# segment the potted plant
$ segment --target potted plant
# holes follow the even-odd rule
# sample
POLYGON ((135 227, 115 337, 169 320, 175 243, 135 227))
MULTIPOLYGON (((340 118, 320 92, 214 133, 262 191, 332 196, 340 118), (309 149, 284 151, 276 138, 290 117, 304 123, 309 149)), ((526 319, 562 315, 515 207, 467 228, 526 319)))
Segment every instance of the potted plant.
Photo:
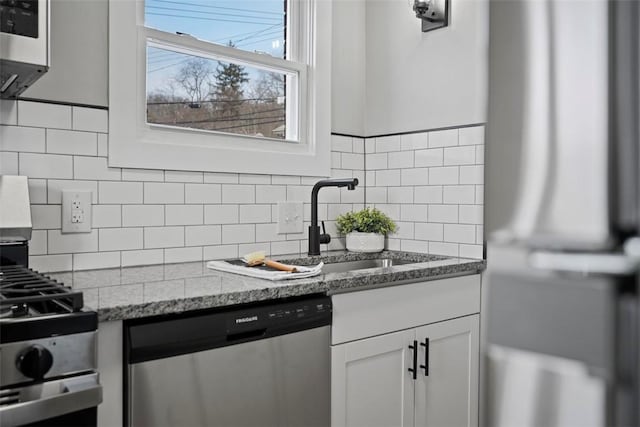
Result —
POLYGON ((347 250, 357 252, 381 252, 384 248, 384 239, 386 234, 393 233, 396 229, 396 225, 392 219, 382 212, 377 209, 368 207, 356 212, 348 212, 337 217, 337 228, 338 232, 346 236, 346 244, 347 250))

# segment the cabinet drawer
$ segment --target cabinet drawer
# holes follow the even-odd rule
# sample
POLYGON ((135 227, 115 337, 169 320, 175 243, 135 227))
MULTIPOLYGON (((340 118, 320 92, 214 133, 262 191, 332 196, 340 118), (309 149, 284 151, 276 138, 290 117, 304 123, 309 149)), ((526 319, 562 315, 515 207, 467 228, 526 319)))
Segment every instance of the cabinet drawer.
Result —
POLYGON ((340 294, 332 296, 333 308, 332 345, 445 320, 480 312, 480 274, 449 278, 340 294))

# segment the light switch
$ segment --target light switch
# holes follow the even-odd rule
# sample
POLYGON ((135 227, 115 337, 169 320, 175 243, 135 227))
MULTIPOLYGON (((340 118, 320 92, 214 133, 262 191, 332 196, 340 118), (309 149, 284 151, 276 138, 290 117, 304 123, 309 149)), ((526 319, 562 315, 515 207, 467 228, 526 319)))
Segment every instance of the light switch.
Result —
POLYGON ((303 202, 278 202, 278 223, 277 232, 278 234, 293 233, 303 233, 303 202))
POLYGON ((62 233, 79 233, 91 231, 92 207, 92 191, 84 191, 62 190, 62 233))

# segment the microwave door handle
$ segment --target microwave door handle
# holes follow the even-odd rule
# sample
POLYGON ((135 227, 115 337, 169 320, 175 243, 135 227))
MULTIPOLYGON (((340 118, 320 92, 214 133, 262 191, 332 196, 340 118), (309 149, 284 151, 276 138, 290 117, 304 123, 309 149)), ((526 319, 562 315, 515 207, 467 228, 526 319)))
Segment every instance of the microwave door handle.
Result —
POLYGON ((640 257, 636 257, 625 254, 621 254, 603 253, 599 254, 583 253, 578 254, 574 253, 562 253, 543 251, 535 251, 530 254, 528 260, 530 266, 536 269, 548 271, 572 273, 578 273, 586 276, 591 275, 606 275, 623 276, 636 274, 640 268, 640 257))
POLYGON ((32 423, 45 420, 96 406, 102 402, 102 386, 95 382, 94 384, 81 390, 67 391, 50 397, 28 401, 21 403, 7 405, 0 408, 0 424, 4 427, 9 427, 32 423))

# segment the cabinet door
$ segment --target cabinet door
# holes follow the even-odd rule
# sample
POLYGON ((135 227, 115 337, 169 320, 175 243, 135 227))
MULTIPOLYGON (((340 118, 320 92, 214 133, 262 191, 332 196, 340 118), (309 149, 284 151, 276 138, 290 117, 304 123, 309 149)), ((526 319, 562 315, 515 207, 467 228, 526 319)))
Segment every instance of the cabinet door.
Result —
POLYGON ((407 347, 415 340, 414 330, 408 330, 332 346, 332 390, 331 397, 332 427, 348 426, 353 427, 372 427, 413 426, 414 381, 412 373, 407 370, 413 366, 413 351, 407 347))
POLYGON ((479 315, 473 315, 416 328, 416 339, 423 344, 428 337, 428 358, 425 345, 420 345, 418 355, 419 366, 428 362, 428 376, 425 368, 420 368, 415 386, 415 425, 422 427, 476 427, 478 423, 478 413, 479 315))

